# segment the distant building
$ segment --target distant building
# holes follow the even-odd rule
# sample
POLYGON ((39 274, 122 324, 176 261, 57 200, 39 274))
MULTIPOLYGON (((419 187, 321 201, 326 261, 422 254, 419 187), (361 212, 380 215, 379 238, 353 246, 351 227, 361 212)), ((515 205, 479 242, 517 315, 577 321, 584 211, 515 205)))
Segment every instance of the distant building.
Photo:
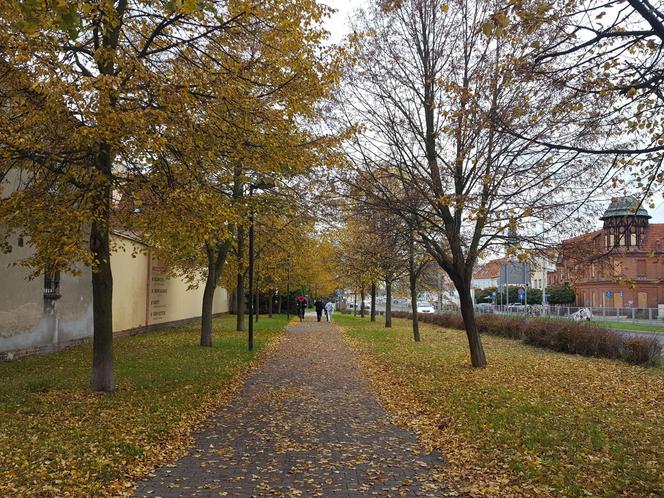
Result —
POLYGON ((480 266, 474 274, 471 283, 472 288, 481 290, 494 287, 498 287, 501 269, 501 266, 509 261, 507 257, 491 260, 480 266))
MULTIPOLYGON (((481 290, 494 287, 498 287, 500 283, 501 267, 505 268, 509 262, 509 258, 504 257, 489 261, 481 266, 473 275, 471 286, 472 288, 481 290)), ((529 288, 544 289, 547 284, 547 275, 549 271, 554 271, 556 267, 552 257, 535 256, 529 260, 530 274, 530 280, 528 284, 529 288)), ((518 279, 512 279, 516 283, 518 279)))
POLYGON ((531 266, 531 287, 537 289, 545 289, 547 285, 549 272, 556 271, 555 256, 536 256, 533 260, 531 266))
POLYGON ((549 285, 572 285, 576 290, 576 299, 579 306, 628 308, 655 308, 664 301, 664 224, 649 224, 650 217, 646 209, 640 208, 638 199, 632 197, 614 198, 602 217, 603 228, 566 241, 561 246, 555 271, 549 274, 549 285))

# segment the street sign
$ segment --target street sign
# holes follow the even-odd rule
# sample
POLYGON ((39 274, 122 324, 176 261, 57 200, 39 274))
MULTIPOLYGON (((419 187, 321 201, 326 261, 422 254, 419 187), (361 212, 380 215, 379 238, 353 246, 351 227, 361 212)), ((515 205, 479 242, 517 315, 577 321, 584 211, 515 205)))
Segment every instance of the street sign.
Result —
POLYGON ((530 285, 531 265, 525 262, 514 261, 500 265, 500 272, 498 286, 502 288, 506 285, 530 285))
POLYGON ((613 292, 611 291, 606 291, 605 294, 606 297, 609 298, 613 296, 613 292))

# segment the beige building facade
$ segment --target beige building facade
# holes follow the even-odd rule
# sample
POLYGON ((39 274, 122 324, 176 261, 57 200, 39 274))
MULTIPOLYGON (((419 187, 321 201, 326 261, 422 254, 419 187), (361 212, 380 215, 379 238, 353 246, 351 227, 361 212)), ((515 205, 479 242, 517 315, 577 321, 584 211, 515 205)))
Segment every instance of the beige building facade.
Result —
MULTIPOLYGON (((28 280, 29 271, 14 264, 29 255, 29 249, 20 241, 14 241, 11 254, 0 254, 0 356, 11 358, 18 354, 55 350, 91 337, 93 331, 91 278, 89 269, 82 267, 80 275, 62 274, 59 278, 58 299, 50 299, 44 276, 28 280)), ((141 242, 121 234, 113 234, 115 245, 119 250, 113 254, 111 262, 113 273, 113 328, 115 332, 156 328, 199 317, 201 312, 203 284, 196 289, 189 289, 185 280, 167 277, 166 269, 152 253, 141 242)), ((215 294, 213 313, 228 312, 228 294, 221 286, 215 294)))

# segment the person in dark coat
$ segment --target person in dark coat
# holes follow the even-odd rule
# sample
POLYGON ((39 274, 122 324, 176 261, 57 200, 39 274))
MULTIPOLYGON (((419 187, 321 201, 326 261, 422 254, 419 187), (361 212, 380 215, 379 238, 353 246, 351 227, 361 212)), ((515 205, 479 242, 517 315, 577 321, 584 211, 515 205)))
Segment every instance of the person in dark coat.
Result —
POLYGON ((323 301, 319 298, 314 302, 315 311, 316 309, 317 321, 319 322, 321 321, 322 315, 325 305, 323 301))

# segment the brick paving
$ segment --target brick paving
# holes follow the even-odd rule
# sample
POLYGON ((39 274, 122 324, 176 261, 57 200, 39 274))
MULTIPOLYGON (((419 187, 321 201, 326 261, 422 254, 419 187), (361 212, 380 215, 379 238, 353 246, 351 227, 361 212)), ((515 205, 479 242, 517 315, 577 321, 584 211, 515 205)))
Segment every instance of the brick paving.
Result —
POLYGON ((187 497, 249 496, 441 496, 443 491, 434 476, 442 461, 438 455, 424 453, 413 434, 390 423, 389 416, 371 393, 354 355, 335 326, 324 322, 318 323, 309 319, 305 322, 290 326, 274 353, 251 377, 229 405, 209 420, 206 429, 195 436, 195 443, 187 455, 170 465, 158 469, 149 480, 138 483, 135 496, 187 497))

